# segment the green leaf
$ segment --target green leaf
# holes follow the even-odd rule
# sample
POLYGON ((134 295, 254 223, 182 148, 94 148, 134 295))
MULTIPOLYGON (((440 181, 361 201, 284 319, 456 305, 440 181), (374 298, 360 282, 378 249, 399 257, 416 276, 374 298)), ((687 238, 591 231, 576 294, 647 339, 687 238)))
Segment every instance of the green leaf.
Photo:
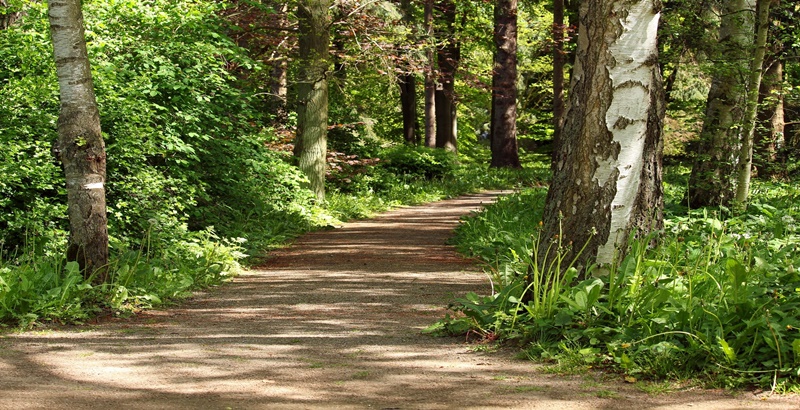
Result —
POLYGON ((737 357, 735 352, 725 340, 721 338, 718 338, 718 343, 726 358, 729 363, 734 363, 737 357))

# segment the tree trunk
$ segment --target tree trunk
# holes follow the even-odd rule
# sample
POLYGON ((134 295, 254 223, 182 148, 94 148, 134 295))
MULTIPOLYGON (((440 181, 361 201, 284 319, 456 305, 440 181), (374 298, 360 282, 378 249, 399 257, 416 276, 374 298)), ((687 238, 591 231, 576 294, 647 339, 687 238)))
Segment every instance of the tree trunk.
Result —
POLYGON ((785 125, 783 88, 783 62, 776 57, 769 62, 765 71, 760 90, 759 104, 758 125, 755 130, 755 144, 756 154, 754 158, 754 165, 758 172, 758 177, 771 177, 783 175, 785 168, 785 159, 780 157, 778 153, 784 145, 785 125))
POLYGON ((657 62, 656 32, 660 15, 660 0, 597 0, 581 5, 578 48, 565 118, 562 143, 553 166, 553 179, 547 196, 543 221, 543 244, 538 253, 538 263, 544 267, 553 257, 558 243, 568 247, 566 257, 568 261, 577 256, 578 266, 587 266, 593 258, 601 265, 611 263, 617 251, 623 255, 631 232, 643 235, 662 226, 663 212, 661 152, 664 110, 662 82, 657 62), (555 245, 547 249, 551 239, 555 245), (578 254, 585 243, 587 248, 578 254))
MULTIPOLYGON (((398 75, 398 82, 400 89, 401 110, 403 121, 403 134, 405 143, 409 145, 415 145, 418 143, 417 134, 418 125, 417 120, 417 105, 416 82, 416 77, 409 72, 406 72, 398 75)), ((410 0, 401 0, 401 7, 403 14, 403 20, 409 28, 413 27, 414 20, 413 15, 413 7, 410 0)), ((409 71, 407 67, 404 71, 409 71)), ((413 40, 413 36, 410 40, 413 40)))
POLYGON ((60 93, 60 114, 58 120, 58 140, 53 149, 60 160, 65 174, 68 203, 70 230, 67 252, 67 261, 77 261, 85 277, 92 277, 95 283, 104 283, 107 277, 108 253, 108 238, 105 193, 106 171, 106 155, 101 130, 98 107, 96 102, 84 34, 81 0, 50 0, 47 5, 60 93))
POLYGON ((330 66, 329 8, 332 0, 302 0, 298 4, 300 66, 298 84, 297 133, 294 152, 299 159, 299 167, 309 180, 309 186, 319 201, 323 201, 325 194, 325 184, 328 108, 328 77, 330 66))
POLYGON ((553 128, 554 126, 553 140, 554 154, 558 148, 562 132, 564 112, 564 72, 566 59, 564 45, 564 19, 565 7, 564 0, 554 0, 553 7, 553 109, 553 128))
POLYGON ((492 154, 491 167, 503 167, 520 168, 516 135, 517 63, 517 0, 498 0, 494 7, 494 42, 496 47, 494 60, 492 96, 491 139, 491 150, 492 154))
POLYGON ((401 101, 401 108, 403 120, 403 130, 404 140, 406 144, 413 145, 417 143, 416 131, 417 127, 417 110, 416 87, 416 80, 413 74, 404 74, 399 76, 400 97, 401 101))
POLYGON ((445 149, 450 151, 457 152, 457 121, 454 82, 455 73, 460 59, 460 47, 454 38, 455 28, 456 7, 454 0, 443 0, 438 2, 438 8, 442 17, 443 27, 440 31, 438 37, 443 44, 438 50, 439 82, 437 86, 435 97, 436 125, 436 147, 445 149))
POLYGON ((705 206, 726 205, 734 198, 734 181, 739 145, 741 141, 741 125, 744 118, 745 94, 743 79, 747 77, 749 56, 753 40, 753 22, 754 0, 729 0, 724 3, 720 28, 718 57, 721 61, 717 65, 706 104, 705 117, 700 139, 695 147, 695 158, 688 186, 688 202, 692 209, 705 206))
MULTIPOLYGON (((271 74, 267 81, 267 85, 270 90, 268 102, 268 107, 275 116, 277 123, 286 120, 287 110, 288 82, 288 57, 282 52, 282 48, 279 45, 270 58, 271 74)), ((281 5, 277 5, 276 16, 276 22, 279 27, 289 27, 287 15, 289 11, 287 2, 281 5)))
POLYGON ((764 57, 766 53, 766 43, 769 26, 769 15, 770 3, 774 0, 758 0, 757 5, 755 51, 751 61, 749 75, 747 80, 746 109, 743 127, 741 148, 739 153, 736 198, 736 203, 744 203, 749 195, 753 158, 754 131, 757 117, 759 91, 762 78, 764 57))
POLYGON ((435 63, 434 52, 435 46, 432 41, 433 35, 433 0, 425 0, 424 9, 424 26, 429 44, 426 51, 428 64, 425 74, 424 84, 425 90, 424 98, 425 122, 425 146, 432 148, 436 147, 436 111, 435 98, 436 92, 435 71, 435 63))

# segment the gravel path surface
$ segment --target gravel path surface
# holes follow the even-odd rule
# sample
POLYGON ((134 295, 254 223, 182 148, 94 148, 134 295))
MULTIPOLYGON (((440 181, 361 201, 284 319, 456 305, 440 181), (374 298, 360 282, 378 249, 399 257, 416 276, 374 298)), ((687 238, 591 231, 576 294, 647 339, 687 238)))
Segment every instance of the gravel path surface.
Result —
POLYGON ((798 397, 761 396, 697 390, 650 396, 619 380, 598 381, 594 375, 562 377, 543 374, 530 362, 513 359, 513 352, 478 352, 460 338, 436 338, 420 334, 420 330, 443 316, 451 297, 471 291, 489 292, 488 283, 477 267, 444 244, 461 216, 493 200, 496 194, 489 192, 390 212, 370 220, 348 223, 343 228, 304 235, 292 246, 275 253, 266 265, 250 271, 222 287, 205 292, 175 308, 149 312, 132 319, 113 320, 97 325, 0 335, 0 409, 486 409, 800 409, 798 397))

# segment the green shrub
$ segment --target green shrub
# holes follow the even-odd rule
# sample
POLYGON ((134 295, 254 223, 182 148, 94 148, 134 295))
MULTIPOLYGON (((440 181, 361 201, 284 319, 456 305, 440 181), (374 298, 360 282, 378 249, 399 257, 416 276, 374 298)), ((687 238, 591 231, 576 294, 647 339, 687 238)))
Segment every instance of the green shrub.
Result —
POLYGON ((708 210, 685 211, 672 207, 663 233, 657 233, 661 245, 649 248, 650 238, 632 239, 628 255, 603 276, 590 275, 584 281, 551 280, 543 293, 537 287, 530 257, 541 244, 534 242, 534 223, 543 204, 543 194, 524 193, 501 201, 459 226, 456 237, 458 249, 487 261, 495 291, 491 296, 469 295, 452 305, 464 315, 449 316, 431 327, 432 331, 465 332, 471 330, 521 342, 530 357, 573 362, 577 354, 585 365, 610 367, 637 378, 685 378, 701 376, 710 385, 737 386, 751 382, 784 390, 796 390, 800 384, 800 276, 794 268, 800 264, 799 192, 793 185, 757 184, 749 210, 738 214, 725 210, 726 219, 708 210))
POLYGON ((457 164, 457 157, 452 153, 442 149, 435 149, 424 147, 414 147, 402 145, 388 150, 381 154, 382 162, 382 166, 396 174, 429 179, 440 178, 454 171, 457 164))

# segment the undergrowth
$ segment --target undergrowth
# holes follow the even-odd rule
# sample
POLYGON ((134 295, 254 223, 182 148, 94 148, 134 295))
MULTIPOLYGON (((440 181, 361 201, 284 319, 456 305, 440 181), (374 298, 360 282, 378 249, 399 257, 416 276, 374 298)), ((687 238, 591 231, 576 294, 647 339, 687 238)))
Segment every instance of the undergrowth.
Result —
MULTIPOLYGON (((688 210, 675 201, 668 208, 664 231, 655 234, 660 244, 654 248, 647 247, 650 237, 632 241, 627 257, 615 263, 608 273, 590 270, 586 280, 576 281, 574 270, 551 268, 542 273, 547 294, 536 288, 532 257, 540 246, 552 246, 538 242, 537 226, 546 192, 535 188, 506 198, 467 220, 458 228, 455 241, 460 251, 484 260, 493 291, 488 295, 469 294, 450 305, 455 312, 429 327, 428 332, 459 334, 471 332, 518 343, 530 359, 556 361, 562 371, 592 367, 612 369, 624 373, 628 379, 657 380, 694 380, 709 386, 739 387, 753 384, 779 391, 800 391, 800 276, 795 269, 800 265, 799 189, 789 184, 761 183, 753 190, 753 199, 746 210, 688 210)), ((679 199, 680 185, 666 190, 679 199)), ((674 175, 665 180, 682 181, 674 175)))
MULTIPOLYGON (((27 246, 4 251, 0 241, 0 327, 30 328, 50 322, 65 323, 82 323, 100 314, 126 315, 144 309, 167 304, 188 296, 195 290, 217 285, 239 272, 242 266, 259 262, 261 258, 248 258, 247 252, 262 252, 284 244, 301 233, 334 225, 346 220, 366 217, 393 207, 429 202, 485 189, 516 188, 540 184, 546 173, 545 168, 516 171, 487 169, 473 165, 458 165, 454 163, 444 168, 434 163, 442 172, 434 175, 424 170, 417 174, 395 173, 377 166, 362 173, 383 181, 360 185, 345 178, 334 184, 326 202, 318 205, 303 200, 289 201, 271 209, 254 209, 249 216, 237 214, 231 209, 219 211, 219 222, 227 224, 224 231, 239 233, 249 239, 220 237, 213 228, 190 232, 185 225, 163 224, 152 218, 142 239, 138 241, 111 236, 110 281, 102 285, 92 285, 90 280, 84 280, 76 264, 63 260, 66 232, 54 231, 46 236, 36 235, 28 239, 27 246)), ((409 158, 408 154, 395 156, 409 158)))

